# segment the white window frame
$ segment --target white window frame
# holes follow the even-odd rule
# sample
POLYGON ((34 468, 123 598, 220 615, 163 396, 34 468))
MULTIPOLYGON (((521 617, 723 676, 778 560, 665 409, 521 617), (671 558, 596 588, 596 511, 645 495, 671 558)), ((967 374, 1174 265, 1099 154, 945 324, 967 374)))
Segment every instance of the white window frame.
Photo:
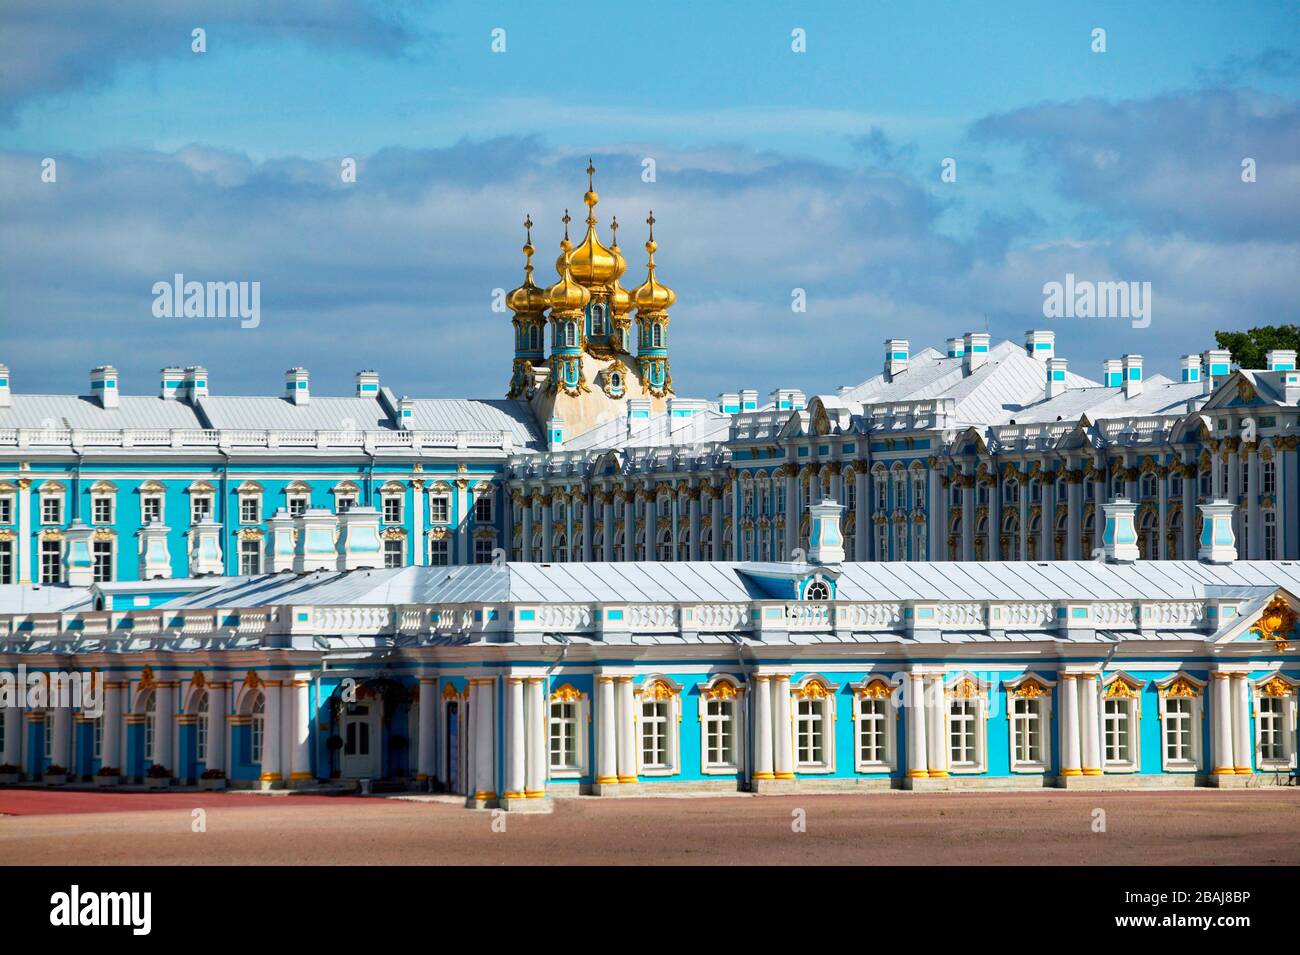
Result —
POLYGON ((252 545, 251 549, 255 548, 257 552, 257 574, 264 572, 264 557, 261 539, 251 538, 243 538, 238 541, 236 550, 238 573, 245 576, 244 563, 246 545, 252 545))
POLYGON ((792 752, 795 773, 825 775, 834 773, 836 764, 836 694, 839 687, 820 674, 808 674, 791 687, 792 752), (805 761, 800 759, 800 704, 809 704, 810 715, 818 715, 821 727, 823 746, 822 759, 805 761))
POLYGON ((11 493, 0 494, 0 525, 11 525, 15 523, 16 507, 16 502, 15 495, 11 493))
POLYGON ((895 695, 896 687, 882 676, 869 677, 853 687, 854 755, 854 770, 860 773, 881 773, 894 771, 897 766, 896 750, 898 706, 895 695), (883 726, 884 746, 884 760, 867 760, 863 758, 864 724, 869 720, 863 704, 870 704, 871 708, 882 707, 881 717, 870 716, 870 721, 874 723, 879 719, 883 726))
POLYGON ((1053 758, 1053 728, 1052 723, 1054 690, 1058 683, 1031 672, 1005 683, 1008 732, 1008 763, 1011 773, 1032 774, 1045 774, 1050 772, 1053 758), (1023 722, 1023 718, 1018 718, 1015 711, 1019 703, 1032 705, 1036 712, 1042 751, 1040 760, 1020 759, 1018 755, 1018 723, 1023 722), (1028 690, 1029 685, 1037 687, 1039 692, 1028 690))
POLYGON ((1205 749, 1203 736, 1204 716, 1205 682, 1181 672, 1157 683, 1160 731, 1160 748, 1162 771, 1169 773, 1195 773, 1203 770, 1205 749), (1169 723, 1173 718, 1170 708, 1170 703, 1177 703, 1180 708, 1185 702, 1189 707, 1191 759, 1171 759, 1168 740, 1169 723))
POLYGON ((381 521, 386 524, 395 525, 403 524, 404 518, 404 494, 397 492, 382 492, 381 497, 381 521), (396 516, 390 516, 390 510, 394 506, 396 511, 396 516))
POLYGON ((91 524, 95 526, 110 526, 115 523, 116 511, 116 495, 105 492, 96 492, 91 494, 91 524), (107 517, 102 518, 97 514, 101 505, 107 505, 107 517))
POLYGON ((115 541, 111 539, 92 539, 90 543, 91 557, 92 579, 94 583, 103 583, 115 581, 117 550, 115 541), (107 546, 107 576, 101 576, 99 572, 99 562, 100 556, 98 552, 104 546, 107 546))
POLYGON ((552 690, 547 701, 547 742, 546 755, 548 776, 553 779, 578 779, 588 774, 588 762, 590 719, 590 696, 579 691, 568 682, 552 690), (575 762, 559 766, 552 763, 552 730, 556 719, 553 709, 556 704, 574 706, 574 750, 575 762))
POLYGON ((438 538, 430 537, 428 545, 430 566, 450 566, 452 562, 451 545, 450 537, 446 537, 438 538), (435 560, 435 549, 440 549, 445 560, 435 560))
POLYGON ((1141 693, 1144 682, 1117 675, 1106 680, 1103 685, 1100 710, 1100 744, 1103 772, 1108 773, 1121 773, 1134 774, 1141 771, 1141 693), (1108 760, 1108 737, 1106 711, 1108 703, 1117 701, 1117 706, 1124 709, 1128 726, 1129 760, 1108 760), (1133 688, 1131 695, 1107 696, 1116 680, 1121 680, 1133 688))
POLYGON ((452 520, 452 506, 451 493, 445 490, 431 491, 429 497, 429 522, 434 525, 449 525, 452 520), (439 510, 445 511, 444 515, 439 517, 439 510))
POLYGON ((157 516, 153 521, 160 524, 165 523, 166 497, 163 492, 155 491, 141 493, 140 500, 140 517, 142 525, 147 525, 150 521, 148 510, 151 502, 157 502, 157 516))
POLYGON ((744 771, 747 748, 745 729, 747 712, 745 705, 745 687, 736 679, 727 675, 717 675, 700 688, 698 718, 700 729, 700 770, 703 775, 734 775, 744 771), (730 718, 733 761, 729 763, 710 762, 710 725, 721 721, 722 717, 710 715, 708 711, 710 703, 730 703, 733 710, 730 718))
POLYGON ((496 496, 495 489, 489 487, 474 491, 472 513, 476 524, 486 525, 493 524, 496 518, 496 509, 495 502, 496 496), (487 513, 485 517, 480 517, 480 506, 486 501, 485 509, 487 513))
POLYGON ((263 760, 266 728, 265 723, 265 695, 259 692, 250 706, 250 764, 261 766, 263 760), (261 703, 261 709, 257 708, 261 703))
POLYGON ((950 775, 973 775, 987 772, 988 755, 987 726, 989 711, 989 686, 971 674, 963 672, 944 682, 944 741, 947 751, 950 775), (960 762, 953 758, 952 726, 954 718, 954 705, 959 704, 973 706, 972 721, 974 759, 960 762))
POLYGON ((290 517, 301 517, 311 506, 311 498, 308 492, 300 491, 286 492, 286 505, 287 511, 290 517))
POLYGON ((195 704, 195 760, 206 764, 209 748, 208 730, 209 726, 209 709, 211 701, 208 691, 204 689, 199 691, 200 695, 195 704))
POLYGON ((382 540, 382 554, 385 568, 400 568, 406 566, 405 540, 399 537, 387 537, 382 540), (397 560, 395 564, 389 564, 390 549, 395 543, 397 554, 397 560))
POLYGON ((681 686, 662 676, 655 675, 647 677, 635 690, 637 712, 636 755, 639 774, 649 777, 673 776, 680 772, 680 756, 681 686), (665 763, 646 766, 644 762, 644 733, 649 720, 645 713, 645 706, 651 703, 665 703, 665 763))
POLYGON ((215 512, 214 501, 214 495, 210 492, 197 492, 190 495, 190 518, 191 526, 200 523, 205 517, 198 514, 202 505, 206 505, 206 518, 212 518, 215 512))
POLYGON ((48 526, 58 526, 63 524, 66 512, 64 491, 42 491, 39 496, 40 506, 39 510, 40 524, 48 526), (53 520, 47 517, 47 506, 58 511, 53 520))
POLYGON ((37 554, 39 582, 43 584, 48 583, 61 583, 64 579, 63 556, 63 542, 57 539, 41 538, 38 542, 37 554), (54 575, 46 575, 46 565, 47 551, 52 550, 54 557, 54 575))
POLYGON ((261 494, 253 492, 246 492, 239 495, 239 524, 244 525, 255 525, 261 523, 262 515, 262 503, 261 494), (257 509, 251 518, 246 516, 245 509, 246 505, 251 505, 257 509))
POLYGON ((1284 772, 1297 769, 1297 682, 1280 673, 1272 673, 1255 682, 1252 691, 1254 710, 1254 748, 1256 769, 1260 772, 1284 772), (1282 759, 1263 759, 1262 751, 1264 725, 1262 702, 1266 699, 1279 701, 1283 754, 1282 759), (1284 686, 1287 692, 1279 692, 1284 686))

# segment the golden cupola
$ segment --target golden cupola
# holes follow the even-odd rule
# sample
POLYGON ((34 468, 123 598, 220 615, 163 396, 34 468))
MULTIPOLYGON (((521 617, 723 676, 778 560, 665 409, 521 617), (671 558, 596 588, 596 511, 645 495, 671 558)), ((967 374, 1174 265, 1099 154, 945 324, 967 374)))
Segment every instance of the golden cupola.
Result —
POLYGON ((587 288, 575 280, 568 259, 571 253, 571 245, 568 234, 568 227, 571 220, 567 209, 563 220, 565 227, 565 233, 561 245, 562 253, 557 262, 557 271, 561 277, 560 281, 549 288, 546 294, 548 307, 555 313, 581 312, 590 300, 590 293, 587 288))
MULTIPOLYGON (((588 209, 586 221, 587 231, 583 238, 567 255, 567 263, 574 280, 589 288, 608 287, 622 275, 626 268, 626 262, 620 253, 603 245, 597 237, 594 209, 600 198, 594 189, 594 165, 589 161, 588 167, 589 187, 584 197, 584 202, 588 209)), ((561 268, 557 262, 557 272, 561 268)))
MULTIPOLYGON (((633 306, 630 292, 622 287, 617 276, 613 280, 610 290, 610 298, 611 310, 614 316, 628 315, 633 306)), ((618 223, 616 217, 613 217, 610 224, 612 238, 610 250, 620 261, 619 276, 626 270, 626 262, 622 255, 618 245, 617 238, 618 223)))
POLYGON ((655 220, 652 210, 646 221, 649 226, 649 237, 645 245, 648 257, 646 281, 632 292, 632 301, 638 312, 647 314, 664 312, 675 302, 676 294, 672 289, 659 282, 656 275, 656 267, 654 256, 657 246, 653 234, 653 227, 655 220))
POLYGON ((531 217, 527 216, 524 223, 526 230, 526 242, 522 249, 526 257, 524 284, 508 293, 506 300, 507 306, 515 313, 521 315, 539 315, 550 305, 546 291, 536 285, 533 279, 534 268, 532 264, 532 258, 536 250, 531 241, 531 228, 533 224, 531 217))

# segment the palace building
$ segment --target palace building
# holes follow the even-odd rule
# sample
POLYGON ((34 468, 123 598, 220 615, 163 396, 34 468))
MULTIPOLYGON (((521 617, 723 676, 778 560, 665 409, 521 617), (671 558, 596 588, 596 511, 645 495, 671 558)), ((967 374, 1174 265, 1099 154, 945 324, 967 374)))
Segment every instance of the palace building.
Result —
POLYGON ((566 210, 553 284, 535 280, 533 222, 525 219, 523 283, 507 296, 515 346, 504 400, 399 398, 373 371, 358 372, 353 396, 313 395, 308 371, 289 368, 281 396, 223 397, 203 366, 163 368, 155 395, 129 395, 112 365, 93 369, 87 396, 19 393, 0 365, 0 673, 93 672, 104 706, 35 705, 0 688, 0 780, 50 778, 195 781, 219 776, 231 785, 312 786, 353 780, 462 793, 471 805, 542 808, 554 794, 631 794, 659 789, 790 791, 855 787, 1232 785, 1295 782, 1300 588, 1300 377, 1294 352, 1270 351, 1265 369, 1239 369, 1222 349, 1183 356, 1179 381, 1144 373, 1141 355, 1107 360, 1098 382, 1071 371, 1050 330, 1029 330, 1022 345, 968 332, 935 349, 887 339, 881 373, 831 394, 740 389, 711 400, 677 397, 669 361, 670 312, 677 296, 657 274, 653 213, 647 217, 643 281, 633 284, 612 218, 603 240, 590 164, 584 236, 574 245, 566 210))

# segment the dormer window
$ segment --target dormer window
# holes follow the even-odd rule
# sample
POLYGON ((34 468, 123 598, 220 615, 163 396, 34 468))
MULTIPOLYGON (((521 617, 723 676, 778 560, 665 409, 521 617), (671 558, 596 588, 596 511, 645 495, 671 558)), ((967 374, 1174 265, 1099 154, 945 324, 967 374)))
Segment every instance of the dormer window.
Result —
POLYGON ((591 309, 591 334, 594 336, 603 336, 607 334, 605 309, 603 305, 594 305, 591 309))
POLYGON ((805 592, 805 599, 812 601, 828 601, 830 598, 830 592, 828 584, 824 581, 820 580, 816 580, 809 584, 805 592))

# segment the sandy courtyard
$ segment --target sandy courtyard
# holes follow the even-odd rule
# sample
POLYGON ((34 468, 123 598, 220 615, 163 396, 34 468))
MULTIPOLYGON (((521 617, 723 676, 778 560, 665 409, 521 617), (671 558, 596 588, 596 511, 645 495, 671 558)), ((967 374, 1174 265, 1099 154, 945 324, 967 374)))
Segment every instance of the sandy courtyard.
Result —
POLYGON ((442 801, 347 797, 270 798, 237 794, 104 794, 24 790, 0 792, 0 858, 6 864, 583 864, 1058 864, 1063 865, 1300 864, 1300 789, 1240 792, 1205 790, 1134 793, 967 793, 559 800, 553 815, 511 815, 469 811, 442 801), (195 808, 202 809, 206 832, 192 832, 195 808))

